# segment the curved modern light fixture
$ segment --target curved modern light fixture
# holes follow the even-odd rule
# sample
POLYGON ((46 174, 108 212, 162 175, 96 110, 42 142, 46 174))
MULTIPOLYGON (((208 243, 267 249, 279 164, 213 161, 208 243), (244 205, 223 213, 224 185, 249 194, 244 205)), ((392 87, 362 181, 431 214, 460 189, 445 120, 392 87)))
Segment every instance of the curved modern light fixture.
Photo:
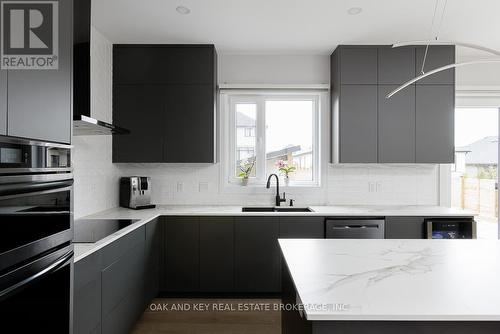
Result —
POLYGON ((410 85, 426 77, 445 70, 453 68, 471 65, 486 63, 500 63, 500 58, 498 59, 486 59, 456 63, 443 66, 429 71, 415 78, 408 81, 391 92, 386 96, 387 99, 391 98, 395 94, 404 89, 410 85))
POLYGON ((416 41, 411 41, 396 43, 391 46, 394 48, 415 45, 454 45, 474 49, 485 52, 500 56, 500 51, 482 46, 476 44, 459 42, 457 41, 453 41, 431 40, 420 40, 416 41))

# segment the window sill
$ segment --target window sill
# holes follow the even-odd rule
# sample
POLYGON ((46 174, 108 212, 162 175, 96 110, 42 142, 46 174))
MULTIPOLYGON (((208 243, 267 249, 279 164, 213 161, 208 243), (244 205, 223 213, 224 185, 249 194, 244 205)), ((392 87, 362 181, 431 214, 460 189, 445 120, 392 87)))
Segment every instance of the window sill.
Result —
MULTIPOLYGON (((268 193, 276 188, 276 183, 272 182, 270 190, 266 188, 266 183, 250 183, 245 186, 237 182, 226 182, 222 187, 223 192, 228 193, 242 193, 253 194, 268 193)), ((280 192, 298 192, 302 193, 311 192, 316 192, 321 189, 322 189, 322 185, 314 182, 310 182, 308 183, 292 183, 288 186, 280 183, 280 192)))

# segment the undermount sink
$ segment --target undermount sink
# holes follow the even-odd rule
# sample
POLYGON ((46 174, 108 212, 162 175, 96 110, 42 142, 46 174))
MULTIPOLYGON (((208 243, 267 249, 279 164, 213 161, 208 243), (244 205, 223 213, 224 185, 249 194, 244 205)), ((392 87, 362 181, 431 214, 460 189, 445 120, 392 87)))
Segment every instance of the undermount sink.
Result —
POLYGON ((313 210, 309 208, 305 207, 242 207, 242 212, 313 212, 313 210))

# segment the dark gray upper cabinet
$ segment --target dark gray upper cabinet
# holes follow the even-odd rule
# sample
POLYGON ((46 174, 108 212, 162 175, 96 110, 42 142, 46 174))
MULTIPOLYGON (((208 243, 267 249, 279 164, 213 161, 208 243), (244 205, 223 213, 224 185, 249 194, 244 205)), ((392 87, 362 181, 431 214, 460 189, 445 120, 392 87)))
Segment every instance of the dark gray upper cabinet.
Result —
POLYGON ((73 326, 73 334, 101 333, 101 257, 99 251, 90 255, 75 263, 74 268, 74 289, 73 326))
POLYGON ((342 163, 377 163, 377 96, 378 94, 376 85, 342 85, 340 91, 339 124, 340 122, 340 149, 339 156, 342 163))
POLYGON ((10 70, 8 76, 8 135, 13 136, 47 141, 65 143, 71 143, 72 115, 72 18, 72 9, 73 1, 59 1, 59 37, 59 54, 58 58, 59 66, 58 70, 10 70))
POLYGON ((165 128, 165 114, 164 87, 151 85, 115 85, 113 91, 113 120, 114 124, 130 130, 130 134, 113 136, 113 162, 164 162, 164 152, 163 148, 165 128))
POLYGON ((424 217, 385 217, 385 239, 424 239, 425 235, 424 217))
POLYGON ((416 85, 416 162, 421 163, 454 163, 454 109, 455 87, 450 85, 416 85))
POLYGON ((214 84, 215 68, 214 63, 216 60, 215 48, 211 45, 135 45, 117 44, 114 48, 114 82, 118 84, 214 84))
POLYGON ((234 288, 234 228, 233 217, 200 217, 200 290, 204 292, 231 292, 234 288))
POLYGON ((380 47, 378 50, 378 84, 402 84, 414 78, 415 76, 415 47, 409 47, 393 48, 389 47, 380 47))
POLYGON ((279 217, 235 217, 235 290, 239 292, 254 292, 267 293, 281 292, 280 270, 281 256, 278 243, 279 233, 279 217))
MULTIPOLYGON (((388 93, 419 74, 425 47, 415 46, 396 48, 388 46, 343 46, 338 47, 331 55, 331 162, 336 163, 452 163, 454 159, 454 146, 453 139, 454 87, 455 75, 453 69, 429 77, 398 92, 389 99, 384 98, 388 93), (376 70, 374 75, 372 62, 375 58, 376 70)), ((455 46, 433 46, 429 48, 426 70, 453 63, 455 58, 455 46)))
POLYGON ((7 133, 7 80, 8 72, 5 70, 0 70, 0 135, 6 135, 7 133))
POLYGON ((377 84, 377 47, 356 47, 352 48, 348 47, 340 47, 340 84, 377 84))
POLYGON ((325 221, 324 217, 280 217, 280 225, 279 238, 324 238, 325 230, 324 221, 325 221))
MULTIPOLYGON (((427 55, 425 67, 424 71, 427 72, 436 68, 455 63, 455 46, 430 46, 427 55)), ((455 69, 449 69, 444 71, 434 74, 416 82, 416 85, 438 84, 453 85, 455 84, 455 69)), ((425 52, 425 46, 416 47, 416 67, 415 71, 417 75, 421 75, 422 64, 425 52)))
POLYGON ((166 271, 164 287, 168 292, 194 292, 199 291, 200 285, 199 279, 200 275, 199 271, 200 265, 200 230, 199 217, 168 217, 166 221, 165 230, 165 263, 166 271))
POLYGON ((114 87, 113 106, 113 123, 130 130, 130 135, 113 135, 114 162, 157 162, 180 163, 213 163, 215 159, 215 126, 217 71, 215 49, 213 45, 115 45, 113 50, 113 83, 114 87))
POLYGON ((389 99, 385 98, 388 93, 398 86, 378 85, 378 163, 415 163, 415 86, 413 85, 400 92, 389 99))
POLYGON ((162 132, 164 135, 164 161, 174 163, 196 163, 213 162, 215 151, 214 140, 215 136, 214 125, 215 97, 213 86, 207 85, 173 85, 166 88, 164 95, 166 101, 164 126, 162 132))

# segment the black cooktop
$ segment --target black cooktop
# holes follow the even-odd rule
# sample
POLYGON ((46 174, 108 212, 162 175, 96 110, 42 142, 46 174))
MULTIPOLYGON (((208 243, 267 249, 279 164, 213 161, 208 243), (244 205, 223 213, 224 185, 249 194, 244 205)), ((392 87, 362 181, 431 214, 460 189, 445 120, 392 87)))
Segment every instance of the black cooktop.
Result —
POLYGON ((132 224, 139 220, 125 219, 81 219, 75 221, 74 228, 74 234, 73 243, 94 243, 132 224))

